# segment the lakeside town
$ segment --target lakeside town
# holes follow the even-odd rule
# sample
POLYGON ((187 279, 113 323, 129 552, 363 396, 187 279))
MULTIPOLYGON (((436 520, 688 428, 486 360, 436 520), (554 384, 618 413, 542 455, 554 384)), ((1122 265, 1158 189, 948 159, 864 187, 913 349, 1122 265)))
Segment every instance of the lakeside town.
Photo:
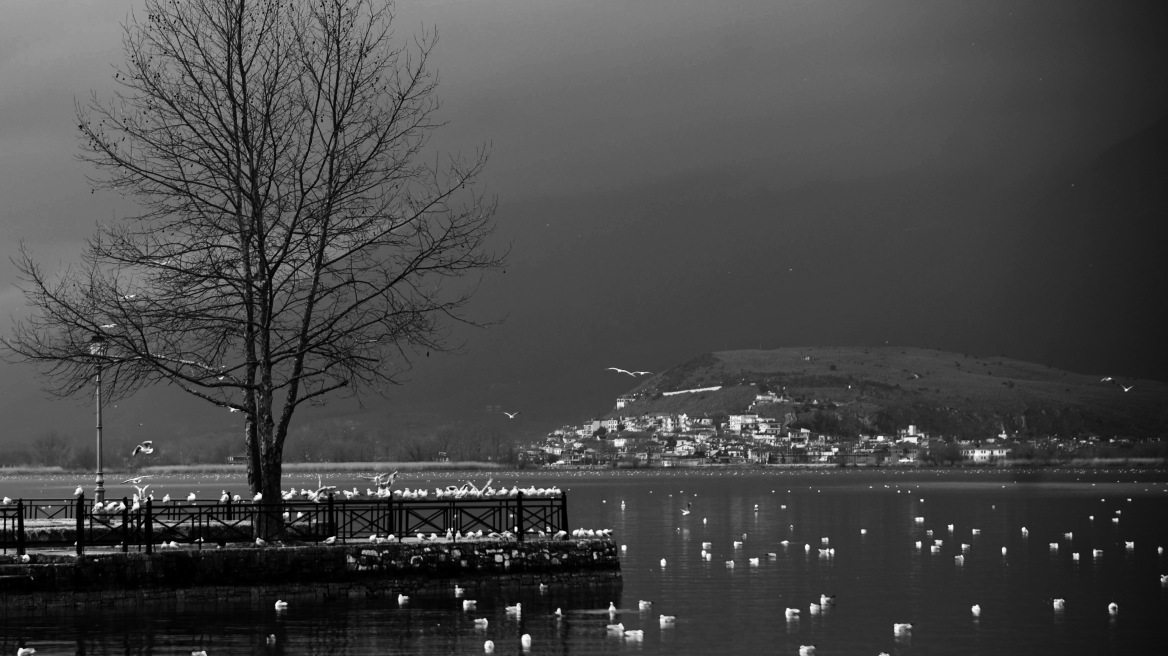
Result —
MULTIPOLYGON (((1017 462, 1038 463, 1072 462, 1077 460, 1121 459, 1128 463, 1165 464, 1167 452, 1163 438, 1136 440, 1120 437, 1090 436, 1034 438, 1003 432, 975 440, 932 434, 912 423, 890 434, 873 433, 847 437, 791 426, 790 417, 778 418, 751 412, 754 408, 784 401, 776 392, 760 392, 746 413, 697 416, 659 412, 592 420, 556 429, 540 441, 524 446, 517 455, 524 466, 565 467, 696 467, 721 465, 858 466, 906 466, 998 465, 1017 462)), ((620 395, 616 402, 616 412, 628 407, 637 397, 620 395)))

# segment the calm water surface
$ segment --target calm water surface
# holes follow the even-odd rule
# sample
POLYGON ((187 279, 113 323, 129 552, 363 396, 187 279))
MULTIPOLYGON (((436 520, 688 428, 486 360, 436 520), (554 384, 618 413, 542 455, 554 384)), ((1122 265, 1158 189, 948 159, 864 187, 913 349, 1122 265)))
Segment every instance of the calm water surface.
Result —
MULTIPOLYGON (((568 490, 571 526, 612 529, 623 548, 623 586, 539 589, 470 583, 467 597, 478 599, 478 611, 465 613, 452 592, 413 596, 403 607, 395 599, 322 601, 296 600, 281 614, 262 593, 254 602, 199 606, 172 604, 0 617, 0 654, 15 653, 17 646, 35 647, 38 654, 188 654, 200 648, 211 654, 482 654, 485 640, 493 640, 497 654, 798 654, 800 645, 816 645, 816 654, 1123 654, 1164 653, 1168 646, 1168 591, 1159 578, 1168 571, 1168 504, 1168 473, 1161 471, 1063 469, 1027 471, 859 471, 787 472, 679 471, 495 474, 495 485, 555 484, 568 490), (605 625, 616 622, 645 632, 640 642, 609 635, 605 625), (835 604, 814 615, 809 607, 824 595, 834 595, 835 604), (522 602, 522 616, 507 616, 504 606, 522 602), (659 614, 676 615, 674 627, 660 627, 659 614), (912 623, 911 631, 894 635, 894 623, 912 623), (524 653, 519 636, 532 636, 532 648, 524 653), (787 607, 801 610, 798 620, 785 619, 787 607), (487 630, 475 629, 473 619, 488 618, 487 630), (1065 598, 1065 610, 1054 610, 1054 598, 1065 598), (703 542, 710 542, 710 559, 702 558, 703 542), (640 611, 638 601, 652 601, 652 609, 640 611)), ((242 477, 203 475, 154 479, 153 492, 179 497, 193 490, 206 497, 247 491, 242 477)), ((68 497, 79 481, 74 477, 12 477, 0 478, 0 494, 15 497, 68 497)), ((433 487, 463 480, 468 474, 411 473, 398 486, 433 487)), ((352 475, 335 475, 326 482, 346 487, 366 485, 352 475)), ((288 475, 285 485, 315 486, 316 476, 288 475)), ((133 492, 126 486, 114 486, 110 495, 133 492)), ((489 474, 473 473, 480 485, 489 474)))

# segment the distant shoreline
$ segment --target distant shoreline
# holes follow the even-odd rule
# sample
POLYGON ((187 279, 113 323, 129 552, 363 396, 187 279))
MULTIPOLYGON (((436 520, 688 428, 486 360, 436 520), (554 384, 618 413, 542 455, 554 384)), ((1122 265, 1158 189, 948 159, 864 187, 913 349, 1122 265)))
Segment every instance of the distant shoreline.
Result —
MULTIPOLYGON (((1168 461, 1162 458, 1126 458, 1084 458, 1060 460, 1035 460, 1005 459, 994 462, 941 465, 896 464, 892 465, 854 465, 842 466, 836 463, 797 463, 775 464, 743 463, 706 463, 681 466, 645 466, 569 465, 516 468, 489 462, 410 462, 288 463, 283 466, 283 474, 309 474, 399 471, 403 473, 475 471, 538 474, 551 474, 556 472, 659 471, 683 472, 721 469, 755 471, 792 470, 858 470, 875 471, 986 470, 1037 469, 1064 467, 1103 469, 1122 467, 1144 469, 1168 469, 1168 461)), ((244 464, 197 464, 148 467, 137 470, 106 470, 106 476, 113 477, 130 475, 241 474, 247 472, 244 464)), ((0 476, 93 475, 92 470, 68 470, 61 467, 0 467, 0 476)))

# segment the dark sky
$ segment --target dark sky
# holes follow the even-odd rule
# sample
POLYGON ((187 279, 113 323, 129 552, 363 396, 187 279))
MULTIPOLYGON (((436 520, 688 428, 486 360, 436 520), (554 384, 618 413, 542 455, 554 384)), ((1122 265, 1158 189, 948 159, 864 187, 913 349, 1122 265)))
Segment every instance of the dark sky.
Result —
MULTIPOLYGON (((483 183, 500 200, 498 245, 512 247, 508 271, 484 279, 471 317, 502 322, 484 330, 456 331, 464 352, 418 361, 409 384, 366 403, 373 416, 440 422, 499 420, 484 413, 487 403, 525 413, 503 427, 532 432, 603 413, 631 382, 605 366, 658 370, 711 350, 809 345, 900 344, 1015 357, 1082 372, 1168 380, 1162 306, 1168 293, 1165 140, 1168 5, 1162 2, 845 2, 756 0, 464 1, 399 2, 399 36, 437 24, 443 113, 450 123, 432 142, 437 150, 466 152, 487 141, 494 154, 483 183)), ((25 239, 50 268, 75 259, 95 223, 130 213, 125 200, 90 192, 78 152, 72 101, 112 89, 110 65, 121 60, 119 23, 136 3, 110 0, 51 4, 26 0, 8 4, 0 31, 0 241, 7 259, 25 239)), ((88 402, 44 400, 31 369, 0 363, 0 439, 20 439, 41 431, 89 431, 88 402)), ((200 430, 200 409, 155 394, 121 403, 106 421, 134 434, 200 430)), ((11 265, 0 263, 0 316, 22 313, 11 265)))

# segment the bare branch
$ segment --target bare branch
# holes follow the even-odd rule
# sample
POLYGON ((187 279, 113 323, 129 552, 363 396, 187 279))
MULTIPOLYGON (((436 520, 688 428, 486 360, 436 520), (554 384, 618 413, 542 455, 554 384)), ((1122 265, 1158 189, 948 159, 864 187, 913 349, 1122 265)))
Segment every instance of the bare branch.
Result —
POLYGON ((438 35, 427 31, 402 46, 393 40, 393 5, 385 0, 335 0, 307 3, 254 2, 241 0, 146 1, 146 19, 130 18, 123 36, 125 60, 114 76, 120 87, 111 99, 93 98, 77 107, 82 159, 95 167, 94 185, 124 194, 142 208, 141 214, 102 229, 90 240, 78 266, 47 275, 25 250, 16 262, 32 317, 16 322, 11 337, 2 339, 12 358, 37 364, 56 394, 83 392, 100 366, 108 399, 131 394, 147 384, 168 383, 219 407, 243 411, 262 490, 271 494, 290 420, 297 406, 338 393, 355 394, 397 383, 413 349, 446 349, 445 328, 468 302, 474 287, 450 293, 441 281, 501 266, 502 258, 489 250, 496 205, 473 189, 489 158, 484 147, 469 158, 430 163, 424 158, 428 138, 438 127, 437 78, 428 66, 438 35), (105 355, 93 356, 86 346, 94 335, 105 336, 105 355))

